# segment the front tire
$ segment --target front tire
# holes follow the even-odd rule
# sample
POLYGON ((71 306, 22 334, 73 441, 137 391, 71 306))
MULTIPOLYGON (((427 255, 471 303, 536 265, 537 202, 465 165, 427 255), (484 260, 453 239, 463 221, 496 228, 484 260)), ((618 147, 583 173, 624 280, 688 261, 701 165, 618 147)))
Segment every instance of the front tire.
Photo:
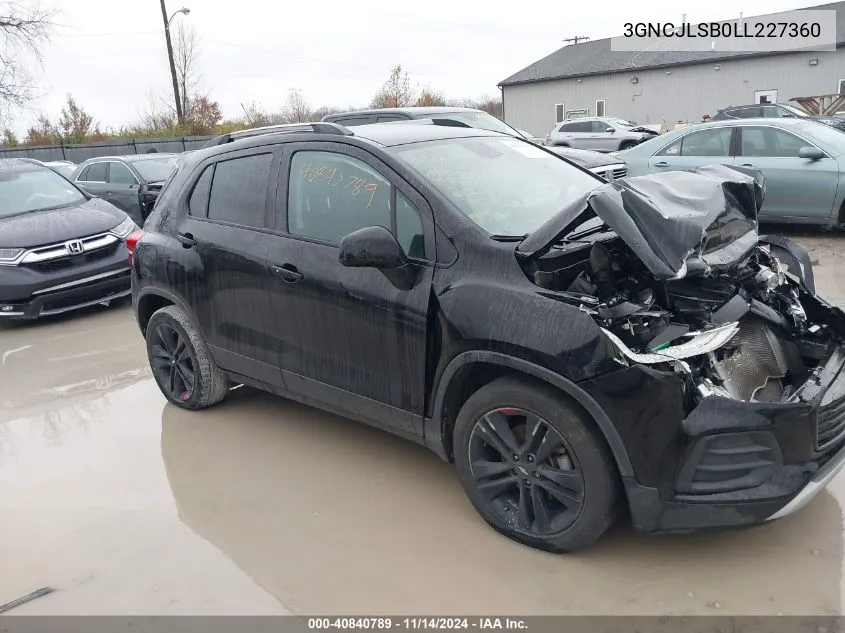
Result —
POLYGON ((203 338, 186 313, 178 306, 172 305, 157 310, 150 318, 145 331, 148 356, 153 375, 164 396, 173 404, 183 409, 194 410, 209 407, 223 400, 228 390, 228 383, 225 375, 215 363, 203 338))
POLYGON ((620 142, 619 150, 617 151, 621 151, 633 148, 637 145, 637 143, 633 141, 625 141, 621 143, 620 142))
POLYGON ((534 548, 560 553, 581 549, 593 543, 609 528, 617 517, 620 505, 619 483, 612 455, 599 431, 555 389, 533 380, 507 377, 497 380, 481 388, 467 400, 457 417, 454 441, 455 464, 462 484, 474 507, 495 530, 516 541, 534 548))

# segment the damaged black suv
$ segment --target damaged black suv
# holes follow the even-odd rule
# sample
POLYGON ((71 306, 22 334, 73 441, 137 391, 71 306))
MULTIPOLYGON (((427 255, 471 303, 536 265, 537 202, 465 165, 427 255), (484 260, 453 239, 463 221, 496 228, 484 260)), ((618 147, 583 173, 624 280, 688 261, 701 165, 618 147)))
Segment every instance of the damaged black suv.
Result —
POLYGON ((845 314, 816 295, 807 254, 786 238, 758 236, 757 215, 766 187, 760 175, 724 166, 605 182, 548 151, 521 140, 477 129, 394 123, 347 128, 329 122, 288 127, 193 152, 166 185, 148 222, 131 240, 133 302, 156 381, 171 404, 196 410, 222 401, 231 385, 247 384, 371 424, 425 445, 453 464, 476 511, 496 530, 523 544, 560 553, 589 545, 603 533, 627 504, 635 527, 652 533, 768 522, 800 508, 836 474, 845 460, 845 314))

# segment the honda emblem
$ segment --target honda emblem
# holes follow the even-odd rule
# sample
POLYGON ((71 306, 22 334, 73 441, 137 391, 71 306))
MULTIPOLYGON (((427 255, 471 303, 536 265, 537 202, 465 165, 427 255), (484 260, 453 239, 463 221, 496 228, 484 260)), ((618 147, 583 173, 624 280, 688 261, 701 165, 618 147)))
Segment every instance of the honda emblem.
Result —
POLYGON ((80 240, 72 240, 65 243, 65 248, 69 254, 80 254, 84 252, 84 243, 80 240))

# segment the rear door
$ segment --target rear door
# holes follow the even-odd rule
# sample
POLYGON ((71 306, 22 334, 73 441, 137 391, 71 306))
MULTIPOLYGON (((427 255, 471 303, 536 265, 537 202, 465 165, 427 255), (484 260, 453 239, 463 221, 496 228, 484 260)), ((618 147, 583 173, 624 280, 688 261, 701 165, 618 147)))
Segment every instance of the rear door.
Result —
POLYGON ((83 169, 77 178, 76 184, 85 191, 96 197, 109 200, 108 191, 108 163, 104 161, 99 161, 90 164, 83 169))
POLYGON ((805 219, 822 220, 828 219, 833 213, 838 184, 839 172, 837 161, 827 155, 818 161, 798 157, 801 147, 816 147, 812 143, 786 130, 767 126, 739 126, 739 154, 736 164, 759 169, 766 178, 766 195, 760 214, 762 218, 773 220, 805 219))
POLYGON ((703 129, 693 129, 656 153, 649 160, 649 173, 657 173, 662 171, 687 170, 707 165, 720 164, 734 164, 733 148, 734 126, 725 125, 718 127, 711 127, 703 129))
POLYGON ((271 324, 267 260, 270 232, 274 225, 274 216, 271 210, 272 192, 281 152, 267 146, 227 153, 204 165, 197 172, 184 214, 175 228, 181 247, 177 249, 187 261, 183 268, 192 272, 184 278, 172 280, 181 294, 187 298, 217 362, 225 369, 272 384, 281 384, 271 324))
POLYGON ((592 129, 592 125, 590 121, 574 121, 560 126, 558 133, 554 136, 553 141, 559 144, 567 145, 574 148, 585 149, 589 149, 589 142, 588 138, 593 134, 592 129))

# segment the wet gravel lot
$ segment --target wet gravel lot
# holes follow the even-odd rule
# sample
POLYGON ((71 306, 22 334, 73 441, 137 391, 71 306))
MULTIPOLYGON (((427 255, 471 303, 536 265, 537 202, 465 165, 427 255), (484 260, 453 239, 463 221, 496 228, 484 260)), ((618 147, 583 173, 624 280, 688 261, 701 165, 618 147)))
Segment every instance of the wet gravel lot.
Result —
MULTIPOLYGON (((693 614, 841 614, 845 473, 803 511, 772 524, 740 531, 678 536, 642 536, 622 521, 592 549, 565 557, 546 554, 514 544, 487 528, 468 503, 450 466, 421 447, 359 424, 269 395, 238 388, 219 408, 189 414, 166 404, 150 376, 143 344, 127 303, 30 324, 0 326, 0 605, 46 585, 58 591, 15 609, 20 614, 274 613, 693 614)), ((814 259, 818 292, 845 306, 845 235, 792 231, 814 259)))

